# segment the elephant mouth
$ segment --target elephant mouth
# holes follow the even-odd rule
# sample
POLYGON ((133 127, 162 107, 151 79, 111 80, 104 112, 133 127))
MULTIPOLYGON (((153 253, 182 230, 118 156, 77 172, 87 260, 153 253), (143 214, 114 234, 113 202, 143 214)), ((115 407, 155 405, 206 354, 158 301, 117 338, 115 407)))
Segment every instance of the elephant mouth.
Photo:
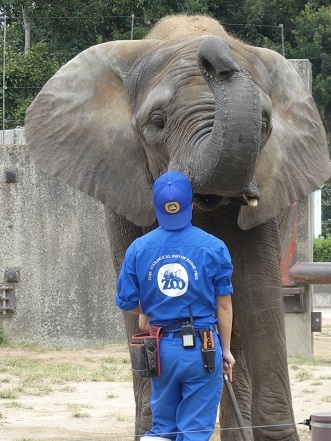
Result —
POLYGON ((226 205, 232 203, 236 205, 256 207, 259 201, 259 197, 255 195, 253 196, 246 194, 241 195, 243 196, 237 197, 227 197, 219 196, 212 194, 205 195, 196 193, 194 193, 193 201, 196 206, 205 211, 210 211, 214 210, 217 206, 222 205, 226 205))
MULTIPOLYGON (((223 197, 214 195, 212 194, 206 195, 194 193, 193 198, 193 202, 196 206, 205 211, 211 211, 215 209, 218 205, 224 204, 223 197)), ((230 202, 228 198, 226 204, 230 202)))

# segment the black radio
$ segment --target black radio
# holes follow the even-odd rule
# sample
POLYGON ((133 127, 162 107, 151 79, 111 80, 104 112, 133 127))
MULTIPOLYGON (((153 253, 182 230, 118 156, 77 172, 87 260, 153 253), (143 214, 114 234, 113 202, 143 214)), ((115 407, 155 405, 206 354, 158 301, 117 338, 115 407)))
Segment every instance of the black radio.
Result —
POLYGON ((195 337, 195 331, 192 313, 191 306, 189 307, 190 311, 190 321, 187 322, 182 325, 181 330, 182 342, 182 346, 185 348, 193 348, 196 346, 195 337))

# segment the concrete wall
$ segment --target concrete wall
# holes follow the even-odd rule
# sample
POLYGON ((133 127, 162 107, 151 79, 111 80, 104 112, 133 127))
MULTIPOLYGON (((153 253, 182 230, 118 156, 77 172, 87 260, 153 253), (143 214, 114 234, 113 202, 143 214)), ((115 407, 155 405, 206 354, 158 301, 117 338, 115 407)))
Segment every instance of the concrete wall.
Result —
MULTIPOLYGON (((4 282, 6 270, 17 269, 19 276, 18 281, 10 283, 15 288, 16 304, 16 314, 0 315, 0 322, 6 335, 13 341, 21 341, 75 345, 90 342, 113 342, 125 338, 121 314, 114 304, 115 276, 111 260, 105 227, 103 205, 85 194, 36 169, 31 161, 27 148, 23 145, 0 145, 0 284, 4 282), (6 173, 9 169, 17 172, 17 183, 6 183, 6 173)), ((15 142, 23 142, 22 133, 15 135, 15 142)))

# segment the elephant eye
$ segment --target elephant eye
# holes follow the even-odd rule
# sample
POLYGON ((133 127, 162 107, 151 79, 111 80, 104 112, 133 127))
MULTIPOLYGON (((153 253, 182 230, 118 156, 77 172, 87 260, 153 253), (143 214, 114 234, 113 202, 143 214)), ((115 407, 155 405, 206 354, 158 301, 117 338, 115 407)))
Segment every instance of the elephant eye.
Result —
POLYGON ((266 133, 268 134, 270 132, 271 126, 270 121, 267 115, 264 114, 262 117, 262 130, 266 133))
POLYGON ((268 116, 264 114, 262 117, 262 148, 267 141, 271 134, 272 129, 272 125, 271 121, 268 116))
POLYGON ((151 123, 158 127, 159 129, 163 129, 165 126, 165 115, 163 114, 164 113, 159 111, 157 112, 153 112, 151 115, 150 119, 151 123))

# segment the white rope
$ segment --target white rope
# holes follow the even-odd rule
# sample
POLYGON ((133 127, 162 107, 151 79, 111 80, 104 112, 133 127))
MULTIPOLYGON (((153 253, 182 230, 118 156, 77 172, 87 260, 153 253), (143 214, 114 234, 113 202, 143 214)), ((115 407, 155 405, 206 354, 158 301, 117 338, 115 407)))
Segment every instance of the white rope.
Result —
MULTIPOLYGON (((245 426, 238 427, 224 428, 209 430, 205 429, 192 431, 187 431, 184 433, 195 433, 214 432, 212 433, 218 432, 245 429, 271 428, 280 427, 278 428, 286 427, 290 427, 298 425, 303 423, 298 423, 279 424, 269 425, 245 426)), ((118 441, 130 439, 140 439, 138 438, 144 435, 138 435, 133 434, 129 435, 110 435, 105 438, 99 438, 94 437, 90 439, 85 438, 80 440, 78 438, 77 441, 118 441)), ((159 433, 156 435, 165 437, 171 435, 176 435, 185 432, 169 432, 167 433, 159 433)))

